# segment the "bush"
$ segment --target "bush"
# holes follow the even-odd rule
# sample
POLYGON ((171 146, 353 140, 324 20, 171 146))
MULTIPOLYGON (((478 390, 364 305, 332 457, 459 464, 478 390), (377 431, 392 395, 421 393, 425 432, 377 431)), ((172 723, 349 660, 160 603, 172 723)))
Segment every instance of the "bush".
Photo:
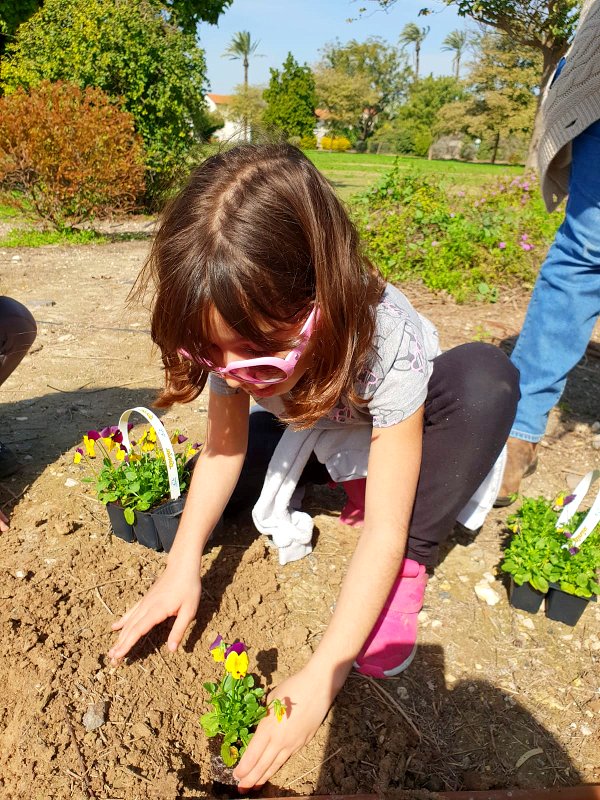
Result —
POLYGON ((12 201, 22 209, 33 208, 41 217, 58 228, 93 217, 131 210, 144 190, 144 154, 140 137, 135 134, 132 115, 120 109, 98 88, 81 89, 77 86, 62 82, 52 83, 45 81, 28 94, 22 89, 0 98, 0 180, 6 188, 17 188, 24 196, 22 201, 16 192, 12 201))
POLYGON ((326 150, 340 152, 344 152, 351 148, 351 142, 345 136, 323 136, 321 139, 321 149, 326 150))
POLYGON ((474 196, 461 191, 452 196, 432 180, 418 174, 403 172, 397 164, 379 184, 355 200, 355 216, 370 256, 388 279, 399 281, 417 279, 433 290, 445 290, 461 301, 472 295, 491 302, 497 298, 497 286, 523 281, 533 282, 539 264, 560 223, 559 215, 549 215, 545 210, 535 179, 530 177, 505 178, 485 187, 485 193, 474 196))
POLYGON ((313 134, 309 134, 311 135, 306 135, 301 137, 299 145, 301 149, 317 149, 317 137, 313 134))
POLYGON ((30 90, 44 80, 69 82, 84 88, 88 86, 100 88, 112 99, 133 115, 137 132, 143 139, 146 165, 146 204, 149 209, 160 208, 173 181, 191 168, 193 149, 198 141, 206 141, 215 130, 216 122, 208 119, 205 101, 206 69, 204 55, 192 33, 184 34, 176 25, 176 11, 185 6, 218 6, 220 2, 177 2, 161 3, 153 0, 44 0, 38 12, 21 24, 2 59, 0 79, 0 94, 9 94, 19 88, 30 90))

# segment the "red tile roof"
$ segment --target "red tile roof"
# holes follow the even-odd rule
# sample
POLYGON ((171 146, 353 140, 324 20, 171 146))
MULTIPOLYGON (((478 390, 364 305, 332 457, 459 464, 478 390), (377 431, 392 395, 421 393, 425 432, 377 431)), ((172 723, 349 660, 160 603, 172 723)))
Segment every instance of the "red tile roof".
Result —
POLYGON ((206 95, 217 105, 230 105, 232 101, 232 95, 226 95, 210 93, 206 95))

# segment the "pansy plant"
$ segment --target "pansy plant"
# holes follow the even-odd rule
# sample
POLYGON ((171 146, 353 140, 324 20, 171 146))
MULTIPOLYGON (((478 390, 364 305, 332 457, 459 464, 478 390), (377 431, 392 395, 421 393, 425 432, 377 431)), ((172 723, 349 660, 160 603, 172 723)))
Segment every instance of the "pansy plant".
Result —
POLYGON ((600 567, 600 528, 593 531, 580 547, 565 547, 585 516, 586 512, 576 512, 568 522, 557 530, 556 526, 559 514, 573 499, 573 495, 559 495, 552 503, 543 498, 525 498, 519 510, 507 519, 508 527, 514 533, 501 566, 502 570, 510 574, 517 586, 529 582, 535 589, 544 593, 548 591, 550 584, 558 585, 561 590, 567 593, 587 598, 600 593, 598 578, 600 567))
MULTIPOLYGON (((132 525, 135 520, 135 511, 147 511, 169 498, 169 478, 163 452, 157 445, 154 428, 145 429, 136 441, 131 439, 129 452, 124 446, 122 433, 116 425, 98 430, 90 430, 83 437, 83 446, 76 448, 73 461, 77 464, 84 462, 94 476, 82 480, 94 484, 98 499, 104 504, 115 502, 123 507, 126 521, 132 525)), ((185 491, 189 483, 190 475, 189 461, 199 450, 200 444, 187 445, 175 455, 181 493, 185 491)), ((188 439, 177 430, 170 439, 173 445, 183 445, 188 439)), ((129 423, 128 430, 134 427, 129 423)))
POLYGON ((199 721, 208 738, 223 736, 220 753, 226 766, 233 767, 244 752, 258 723, 272 710, 277 720, 281 721, 286 713, 285 705, 277 698, 267 704, 265 700, 265 691, 256 685, 253 676, 247 674, 249 665, 247 649, 244 643, 239 641, 228 646, 219 635, 209 648, 214 660, 224 665, 224 675, 219 683, 207 682, 202 684, 209 695, 209 703, 214 709, 203 715, 199 721))

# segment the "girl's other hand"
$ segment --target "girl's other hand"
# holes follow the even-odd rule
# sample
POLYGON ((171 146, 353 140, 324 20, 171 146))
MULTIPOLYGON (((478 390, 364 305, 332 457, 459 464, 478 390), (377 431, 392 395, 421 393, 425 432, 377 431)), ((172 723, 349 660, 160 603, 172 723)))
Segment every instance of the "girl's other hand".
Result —
POLYGON ((127 654, 137 641, 155 626, 169 617, 176 617, 167 641, 168 648, 172 653, 177 649, 190 622, 195 618, 200 600, 201 586, 199 565, 195 565, 186 569, 179 565, 175 568, 167 566, 164 572, 152 586, 144 597, 111 626, 113 631, 120 631, 120 635, 108 654, 112 666, 116 666, 127 654))
POLYGON ((0 509, 0 532, 5 532, 9 530, 9 520, 5 515, 0 509))
POLYGON ((241 791, 262 785, 295 753, 312 739, 326 715, 336 695, 336 691, 321 675, 315 674, 309 663, 304 669, 284 681, 269 694, 269 702, 278 697, 286 709, 286 715, 279 722, 272 710, 260 723, 233 775, 239 783, 237 790, 241 791))

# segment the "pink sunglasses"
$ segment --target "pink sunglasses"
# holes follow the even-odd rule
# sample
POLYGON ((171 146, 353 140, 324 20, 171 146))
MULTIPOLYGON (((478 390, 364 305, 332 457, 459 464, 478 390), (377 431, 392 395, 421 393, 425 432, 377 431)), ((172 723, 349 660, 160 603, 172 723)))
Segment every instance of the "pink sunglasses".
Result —
MULTIPOLYGON (((302 342, 284 358, 272 357, 262 357, 232 362, 225 367, 218 367, 206 359, 197 359, 197 363, 222 376, 228 376, 248 384, 276 384, 285 381, 292 375, 299 359, 306 347, 313 331, 317 313, 314 307, 299 334, 302 342)), ((181 349, 177 351, 186 358, 192 360, 188 352, 181 349)))

